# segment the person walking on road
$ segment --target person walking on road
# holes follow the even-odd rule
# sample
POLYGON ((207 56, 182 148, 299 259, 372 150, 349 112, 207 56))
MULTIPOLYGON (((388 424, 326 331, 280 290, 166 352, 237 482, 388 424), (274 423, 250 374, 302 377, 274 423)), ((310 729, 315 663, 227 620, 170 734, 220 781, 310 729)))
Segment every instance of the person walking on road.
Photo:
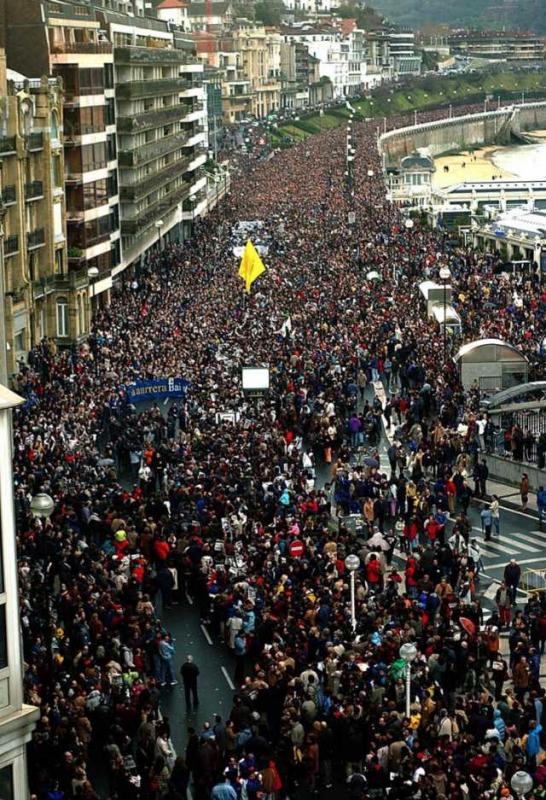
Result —
POLYGON ((521 510, 526 512, 527 508, 529 491, 529 481, 527 473, 523 473, 520 484, 520 492, 522 505, 521 510))
POLYGON ((489 507, 487 507, 482 510, 480 515, 481 519, 482 527, 482 531, 484 534, 484 541, 491 541, 491 534, 493 522, 493 519, 491 511, 489 507))
POLYGON ((521 567, 517 563, 516 559, 512 558, 505 568, 504 573, 504 581, 509 592, 513 603, 516 603, 517 592, 521 575, 521 567))
POLYGON ((500 506, 499 497, 496 495, 492 495, 492 500, 489 507, 491 512, 493 523, 495 536, 498 537, 500 536, 500 506))
POLYGON ((188 711, 192 711, 192 698, 193 700, 193 709, 196 710, 199 704, 197 685, 197 679, 200 673, 198 666, 195 663, 192 656, 188 655, 185 662, 182 666, 180 670, 184 686, 186 707, 188 711))

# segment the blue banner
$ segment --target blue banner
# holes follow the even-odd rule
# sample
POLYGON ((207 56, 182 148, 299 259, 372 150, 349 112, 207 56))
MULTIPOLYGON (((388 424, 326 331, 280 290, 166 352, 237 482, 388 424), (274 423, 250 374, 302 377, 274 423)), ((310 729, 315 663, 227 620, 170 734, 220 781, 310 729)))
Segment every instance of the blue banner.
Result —
POLYGON ((189 384, 188 380, 179 377, 175 378, 162 378, 151 380, 140 380, 132 384, 126 386, 126 390, 129 402, 134 403, 145 401, 170 397, 183 397, 189 384))

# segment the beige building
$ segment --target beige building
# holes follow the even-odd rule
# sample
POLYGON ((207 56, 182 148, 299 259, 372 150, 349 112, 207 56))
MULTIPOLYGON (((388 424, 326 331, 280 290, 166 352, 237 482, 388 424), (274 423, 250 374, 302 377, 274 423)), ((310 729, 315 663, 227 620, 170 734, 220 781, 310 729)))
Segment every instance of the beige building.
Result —
POLYGON ((63 184, 64 162, 62 135, 63 109, 61 83, 55 79, 27 80, 5 68, 4 50, 2 54, 2 66, 0 70, 0 93, 2 104, 0 150, 1 165, 0 189, 4 219, 3 255, 8 373, 14 372, 17 364, 43 336, 54 337, 61 346, 84 336, 88 330, 88 278, 86 269, 68 274, 67 243, 65 221, 66 214, 63 184))
POLYGON ((233 49, 240 53, 242 73, 245 79, 249 82, 251 94, 251 114, 256 117, 262 118, 279 109, 281 105, 281 36, 276 32, 268 31, 264 27, 254 25, 250 23, 242 23, 233 34, 233 49))

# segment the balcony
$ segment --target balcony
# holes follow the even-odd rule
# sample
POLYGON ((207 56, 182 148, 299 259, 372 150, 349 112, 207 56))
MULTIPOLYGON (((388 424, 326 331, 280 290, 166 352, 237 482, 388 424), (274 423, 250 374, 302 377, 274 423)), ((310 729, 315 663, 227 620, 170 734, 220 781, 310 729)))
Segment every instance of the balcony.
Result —
POLYGON ((128 46, 126 47, 116 47, 114 50, 114 60, 116 64, 130 64, 134 65, 149 64, 186 64, 186 55, 184 51, 170 48, 163 48, 128 46))
POLYGON ((51 51, 54 54, 112 54, 112 44, 107 42, 57 42, 52 44, 51 51))
POLYGON ((14 185, 10 185, 5 187, 4 185, 1 197, 2 201, 5 206, 14 204, 16 201, 16 189, 14 185))
POLYGON ((40 131, 40 133, 31 133, 28 137, 27 142, 29 151, 38 151, 43 149, 44 144, 43 139, 43 135, 40 131))
POLYGON ((39 228, 27 234, 27 244, 29 249, 33 249, 41 246, 45 244, 45 233, 43 228, 39 228))
POLYGON ((153 80, 136 81, 116 86, 116 98, 119 100, 131 100, 179 92, 187 88, 192 85, 191 80, 181 77, 153 80))
POLYGON ((17 234, 12 236, 6 237, 4 241, 4 255, 7 256, 15 254, 19 251, 19 243, 17 234))
POLYGON ((118 163, 119 167, 136 167, 181 148, 187 140, 188 136, 186 132, 180 132, 149 143, 134 150, 120 150, 118 153, 118 163))
POLYGON ((136 216, 132 218, 122 219, 120 227, 122 235, 133 235, 144 232, 144 230, 170 211, 187 197, 191 187, 189 183, 183 182, 168 194, 160 198, 153 204, 149 206, 136 216))
POLYGON ((15 135, 10 137, 0 137, 0 154, 4 155, 16 152, 16 144, 15 135))
POLYGON ((190 162, 189 158, 184 159, 177 159, 158 172, 151 176, 146 176, 142 180, 134 182, 133 184, 120 187, 120 200, 127 202, 136 202, 148 194, 155 189, 163 185, 176 177, 185 173, 190 162))
POLYGON ((183 116, 188 113, 187 108, 185 104, 179 104, 168 108, 155 110, 128 117, 117 117, 117 129, 118 133, 135 133, 139 132, 182 120, 183 116))
POLYGON ((44 197, 43 188, 43 181, 33 181, 25 185, 25 200, 30 201, 40 199, 44 197))

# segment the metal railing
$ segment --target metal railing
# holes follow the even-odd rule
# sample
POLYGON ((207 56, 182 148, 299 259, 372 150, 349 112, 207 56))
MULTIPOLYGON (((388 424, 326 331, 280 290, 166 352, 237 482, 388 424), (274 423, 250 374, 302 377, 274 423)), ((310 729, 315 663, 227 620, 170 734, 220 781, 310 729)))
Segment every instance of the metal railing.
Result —
POLYGON ((12 255, 18 252, 19 248, 19 241, 17 235, 11 235, 13 236, 6 237, 4 241, 4 255, 7 256, 12 255))
POLYGON ((3 186, 2 197, 2 201, 4 205, 8 205, 12 204, 16 202, 16 189, 14 185, 3 186))
POLYGON ((43 228, 39 228, 27 234, 27 240, 28 248, 30 249, 41 246, 45 243, 45 232, 43 228))
POLYGON ((112 53, 112 44, 107 42, 58 42, 53 44, 51 49, 53 54, 108 54, 112 53))
POLYGON ((15 135, 10 137, 0 137, 0 154, 5 154, 9 153, 16 152, 16 144, 15 135))
POLYGON ((118 153, 118 163, 120 167, 136 167, 154 159, 174 151, 182 147, 188 139, 188 135, 185 131, 170 135, 141 146, 133 150, 120 150, 118 153))
POLYGON ((26 184, 25 187, 25 200, 33 200, 38 199, 43 197, 43 181, 33 181, 26 184))
POLYGON ((192 82, 185 78, 180 77, 137 81, 116 85, 116 97, 120 100, 138 99, 139 98, 179 92, 191 86, 192 82))
POLYGON ((130 64, 162 63, 165 64, 185 64, 186 62, 184 51, 171 48, 130 46, 124 46, 122 47, 116 47, 114 51, 114 57, 115 63, 130 64))

